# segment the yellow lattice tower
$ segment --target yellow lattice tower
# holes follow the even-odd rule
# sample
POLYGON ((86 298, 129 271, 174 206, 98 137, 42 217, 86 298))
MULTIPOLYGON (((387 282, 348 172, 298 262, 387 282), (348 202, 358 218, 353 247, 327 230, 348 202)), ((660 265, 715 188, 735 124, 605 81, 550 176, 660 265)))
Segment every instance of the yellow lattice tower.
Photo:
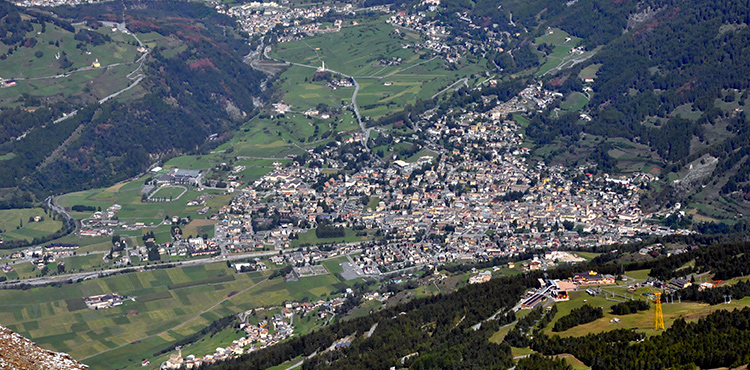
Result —
POLYGON ((654 330, 665 330, 661 300, 661 292, 655 292, 655 302, 654 325, 654 330))

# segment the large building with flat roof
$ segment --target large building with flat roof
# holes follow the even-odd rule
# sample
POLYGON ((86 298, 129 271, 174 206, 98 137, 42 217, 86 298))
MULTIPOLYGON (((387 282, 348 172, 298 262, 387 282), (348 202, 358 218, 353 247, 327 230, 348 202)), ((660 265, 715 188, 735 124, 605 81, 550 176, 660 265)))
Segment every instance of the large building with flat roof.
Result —
POLYGON ((166 174, 161 175, 156 178, 157 182, 164 183, 168 183, 184 185, 189 185, 196 186, 200 185, 203 174, 201 170, 192 170, 175 168, 171 170, 166 174))

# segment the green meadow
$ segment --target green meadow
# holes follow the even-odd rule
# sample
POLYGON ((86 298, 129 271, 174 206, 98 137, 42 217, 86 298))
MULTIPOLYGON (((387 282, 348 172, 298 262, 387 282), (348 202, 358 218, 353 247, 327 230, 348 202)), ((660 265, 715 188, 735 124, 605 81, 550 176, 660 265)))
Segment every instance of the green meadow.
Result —
MULTIPOLYGON (((75 205, 82 205, 104 210, 117 203, 123 207, 117 215, 120 222, 131 223, 142 222, 147 225, 153 224, 158 225, 167 216, 172 216, 176 215, 182 217, 190 216, 194 219, 205 218, 205 216, 197 214, 198 210, 205 206, 186 206, 187 202, 194 199, 203 194, 208 194, 214 197, 205 203, 212 209, 217 209, 229 203, 232 195, 219 190, 207 190, 200 192, 189 186, 187 192, 178 200, 170 202, 141 202, 142 194, 141 187, 146 179, 152 175, 146 175, 142 178, 123 184, 117 185, 104 189, 98 189, 67 194, 57 199, 60 205, 69 209, 75 205)), ((165 196, 173 195, 172 190, 178 195, 183 191, 177 187, 158 190, 157 196, 161 197, 160 193, 168 190, 165 196)), ((82 219, 91 216, 92 212, 70 212, 75 218, 82 219)))
POLYGON ((43 237, 54 233, 58 231, 62 228, 62 221, 53 220, 51 216, 48 216, 42 208, 29 208, 27 209, 18 209, 0 210, 0 238, 4 240, 25 240, 30 241, 38 237, 43 237), (38 216, 43 218, 42 222, 29 222, 29 219, 38 216))
MULTIPOLYGON (((46 348, 68 353, 95 368, 137 368, 144 357, 154 360, 152 354, 176 341, 200 330, 219 318, 261 306, 278 305, 288 300, 318 300, 353 282, 344 283, 332 274, 302 278, 296 282, 286 282, 280 278, 266 280, 271 271, 237 274, 222 261, 205 265, 132 273, 55 287, 34 288, 29 290, 0 290, 0 313, 0 322, 46 348), (89 310, 82 304, 81 297, 112 292, 136 297, 135 301, 128 300, 121 306, 103 310, 89 310)), ((73 266, 92 266, 101 255, 77 256, 69 263, 73 266)), ((307 322, 304 327, 316 327, 307 322)))
MULTIPOLYGON (((15 87, 0 90, 0 106, 18 106, 21 93, 36 97, 46 97, 59 96, 67 98, 90 100, 100 99, 128 86, 131 81, 126 77, 135 67, 132 63, 142 54, 137 51, 137 46, 131 44, 133 37, 111 32, 109 28, 104 27, 94 31, 110 36, 111 40, 100 45, 86 44, 82 49, 77 46, 82 43, 74 38, 75 34, 48 23, 45 32, 41 32, 41 25, 34 25, 34 30, 28 33, 26 37, 37 39, 37 44, 32 47, 20 47, 11 55, 0 62, 1 77, 5 79, 13 78, 18 81, 15 87), (60 61, 66 58, 72 64, 64 70, 60 61), (101 68, 92 68, 95 61, 100 62, 101 68)), ((79 25, 75 31, 88 28, 79 25)))
MULTIPOLYGON (((449 70, 441 59, 431 57, 428 51, 402 47, 402 45, 412 45, 418 40, 409 35, 394 33, 393 27, 386 23, 385 17, 374 20, 364 21, 360 25, 344 28, 340 32, 336 32, 278 45, 272 51, 273 58, 318 67, 325 61, 327 68, 354 77, 360 85, 357 102, 362 115, 377 118, 403 109, 405 105, 414 103, 417 98, 428 99, 444 88, 463 78, 485 72, 486 61, 474 58, 463 58, 455 70, 449 70), (401 58, 400 65, 381 65, 379 61, 401 58)), ((289 104, 304 106, 320 101, 330 104, 350 103, 353 88, 340 88, 332 90, 325 86, 325 81, 312 82, 315 69, 293 66, 281 76, 282 88, 286 93, 285 100, 289 104)))

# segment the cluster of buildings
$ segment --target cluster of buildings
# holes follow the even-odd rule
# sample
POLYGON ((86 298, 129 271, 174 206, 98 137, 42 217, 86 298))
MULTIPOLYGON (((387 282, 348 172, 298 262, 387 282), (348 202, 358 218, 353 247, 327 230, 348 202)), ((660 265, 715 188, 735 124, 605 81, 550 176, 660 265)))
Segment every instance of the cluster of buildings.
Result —
MULTIPOLYGON (((452 15, 460 26, 456 29, 455 24, 451 25, 436 17, 428 16, 427 10, 434 11, 439 4, 424 3, 420 5, 427 5, 428 9, 405 10, 394 13, 386 22, 393 25, 397 34, 401 33, 402 29, 419 33, 426 38, 423 42, 414 43, 413 47, 426 49, 450 63, 456 63, 463 55, 474 55, 485 56, 489 53, 504 52, 503 46, 512 35, 508 32, 498 31, 498 24, 484 25, 477 25, 467 13, 457 13, 452 15), (481 33, 483 37, 479 38, 466 37, 466 29, 470 29, 472 33, 481 33)), ((413 45, 402 44, 403 49, 413 45)))
POLYGON ((562 93, 545 90, 542 83, 528 85, 526 88, 519 93, 520 103, 525 105, 531 103, 535 105, 538 110, 543 110, 552 102, 563 97, 562 93))
MULTIPOLYGON (((405 144, 432 151, 415 159, 391 157, 389 161, 369 159, 343 174, 321 171, 320 167, 337 168, 352 167, 367 150, 358 132, 341 141, 309 150, 310 166, 276 164, 273 171, 246 187, 240 187, 231 203, 218 211, 215 238, 179 240, 163 246, 161 252, 173 255, 219 254, 223 251, 238 252, 272 248, 283 249, 303 233, 314 233, 321 224, 354 231, 370 240, 363 243, 333 243, 325 248, 309 248, 283 255, 293 266, 314 265, 323 259, 358 251, 350 266, 361 276, 416 266, 462 261, 474 261, 546 249, 570 248, 624 242, 643 234, 684 233, 649 224, 650 214, 642 212, 638 205, 640 187, 654 178, 648 174, 634 174, 624 177, 592 176, 587 165, 571 168, 526 163, 530 151, 523 146, 524 138, 517 123, 507 119, 508 113, 522 109, 540 109, 560 96, 531 84, 509 103, 504 103, 487 112, 457 109, 441 116, 424 114, 415 122, 415 134, 381 133, 386 144, 405 144)), ((119 223, 116 217, 119 208, 115 205, 85 221, 82 235, 108 235, 119 223)), ((174 169, 156 178, 156 182, 200 185, 203 172, 174 169)), ((271 4, 246 4, 240 7, 249 12, 278 12, 285 8, 271 4)), ((560 260, 559 256, 534 260, 525 265, 528 270, 543 269, 560 260)), ((393 22, 419 26, 420 19, 401 13, 390 18, 393 22)), ((289 111, 289 105, 278 103, 273 106, 279 112, 289 111)), ((206 199, 197 199, 191 205, 203 204, 206 199)), ((143 257, 146 250, 133 251, 143 257)), ((347 79, 338 81, 338 85, 351 82, 347 79)), ((133 224, 133 228, 147 227, 133 224)))
MULTIPOLYGON (((546 108, 549 104, 563 96, 561 93, 543 89, 542 84, 533 84, 528 86, 518 95, 505 102, 498 102, 489 112, 490 117, 495 120, 507 118, 510 114, 514 113, 532 111, 537 111, 546 108)), ((496 103, 494 97, 486 97, 483 102, 486 104, 496 103)))
MULTIPOLYGON (((79 246, 76 244, 66 244, 55 243, 42 246, 29 247, 22 251, 16 251, 7 256, 14 264, 28 262, 34 265, 39 269, 42 269, 49 264, 57 262, 61 265, 64 265, 63 258, 75 255, 79 246)), ((14 270, 11 264, 7 263, 0 267, 1 271, 8 273, 14 270)))
POLYGON ((193 170, 174 168, 167 173, 157 176, 155 179, 158 184, 166 183, 173 184, 197 186, 201 186, 201 180, 203 176, 203 171, 199 170, 193 170))
POLYGON ((585 259, 576 255, 575 254, 563 251, 554 251, 546 251, 543 255, 534 255, 530 261, 524 263, 523 266, 524 271, 546 270, 558 264, 569 264, 586 261, 585 259))
POLYGON ((121 224, 117 218, 118 213, 121 211, 122 206, 118 204, 114 204, 103 211, 99 210, 94 212, 88 218, 81 221, 81 228, 76 232, 81 236, 99 237, 102 236, 111 236, 114 232, 113 228, 121 224))
POLYGON ((340 87, 352 87, 353 85, 352 80, 349 78, 344 78, 338 79, 334 78, 329 82, 325 85, 333 90, 334 90, 340 87))
MULTIPOLYGON (((293 319, 295 315, 302 317, 312 314, 317 310, 318 317, 325 318, 335 314, 336 308, 344 304, 344 298, 338 297, 327 301, 307 302, 286 302, 279 312, 274 314, 271 319, 258 322, 258 324, 240 323, 239 327, 246 335, 234 341, 228 347, 217 347, 214 353, 202 356, 189 355, 183 358, 181 349, 170 355, 169 359, 161 364, 160 369, 192 369, 241 356, 245 353, 272 346, 294 335, 293 319)), ((150 365, 150 360, 144 360, 143 367, 150 365)), ((241 319, 250 313, 246 312, 240 315, 241 319)), ((255 310, 264 311, 268 308, 262 307, 255 310)))
POLYGON ((410 30, 432 37, 446 38, 450 33, 450 31, 447 26, 443 25, 437 21, 427 19, 426 13, 421 11, 415 13, 411 13, 405 10, 397 12, 390 16, 386 22, 396 27, 410 30))
POLYGON ((81 4, 93 4, 107 1, 111 0, 26 0, 22 1, 16 1, 15 4, 16 6, 27 7, 44 7, 67 6, 73 6, 81 4))
POLYGON ((596 295, 598 290, 594 287, 599 287, 605 285, 611 285, 615 284, 615 276, 607 274, 601 274, 595 271, 584 271, 586 272, 574 273, 571 278, 563 280, 556 279, 550 280, 546 280, 540 279, 541 288, 537 289, 532 289, 525 294, 521 299, 517 307, 523 309, 532 309, 537 307, 548 299, 550 299, 556 302, 569 300, 568 293, 572 291, 584 290, 592 295, 596 295))
POLYGON ((89 309, 95 310, 112 308, 123 304, 124 301, 131 298, 122 296, 117 293, 110 293, 106 294, 91 296, 83 298, 84 301, 89 309))
POLYGON ((16 86, 16 81, 12 79, 2 79, 0 76, 0 88, 6 88, 16 86))
POLYGON ((277 344, 279 342, 293 335, 293 327, 289 320, 291 320, 294 313, 289 308, 284 308, 281 313, 274 314, 271 320, 271 325, 274 331, 269 331, 268 327, 268 323, 265 319, 257 325, 249 325, 241 324, 240 328, 244 330, 247 335, 245 340, 249 343, 258 343, 260 349, 277 344))
POLYGON ((268 269, 266 265, 258 259, 251 262, 241 262, 232 264, 232 268, 233 267, 237 273, 255 271, 264 271, 268 269))
POLYGON ((492 272, 490 270, 486 270, 486 271, 479 272, 478 274, 469 278, 469 284, 473 284, 484 283, 490 281, 492 276, 492 272))
MULTIPOLYGON (((221 251, 214 240, 206 240, 201 237, 197 237, 193 238, 190 238, 187 240, 188 250, 191 256, 195 256, 216 255, 221 253, 221 251)), ((174 244, 178 244, 176 241, 174 244)))
POLYGON ((342 25, 342 20, 337 20, 332 27, 320 28, 320 24, 313 21, 331 13, 353 14, 353 8, 352 4, 336 5, 318 5, 301 8, 291 7, 272 2, 252 2, 229 7, 222 4, 216 4, 217 11, 236 18, 238 23, 243 30, 251 35, 264 35, 277 26, 286 27, 285 35, 313 34, 339 31, 342 25))
POLYGON ((364 294, 363 295, 363 299, 369 301, 373 300, 377 300, 381 302, 384 302, 394 294, 391 292, 386 292, 382 294, 376 291, 372 291, 374 292, 368 292, 364 294))
MULTIPOLYGON (((345 253, 355 247, 362 253, 357 262, 362 269, 388 271, 418 265, 480 260, 542 249, 571 248, 624 242, 644 234, 688 233, 684 230, 671 230, 645 222, 652 216, 639 208, 639 188, 654 179, 652 175, 639 173, 623 177, 593 176, 585 165, 574 168, 527 163, 528 150, 522 146, 524 139, 518 124, 489 113, 466 112, 420 120, 417 124, 423 135, 421 140, 414 137, 390 137, 391 143, 404 142, 431 148, 435 153, 413 161, 369 162, 354 172, 330 174, 307 166, 276 166, 275 170, 241 190, 231 203, 220 210, 216 235, 226 235, 225 243, 238 250, 256 249, 272 245, 279 249, 288 247, 291 240, 306 232, 314 232, 322 221, 331 226, 378 233, 382 238, 376 242, 338 244, 325 250, 304 251, 291 255, 291 264, 315 264, 318 260, 345 253)), ((351 153, 360 143, 354 139, 309 151, 310 161, 333 168, 340 167, 356 159, 351 153), (342 154, 342 146, 350 151, 342 154)), ((524 90, 523 98, 535 104, 546 104, 553 96, 535 85, 524 90)), ((528 269, 543 268, 567 257, 561 255, 532 262, 528 269)))

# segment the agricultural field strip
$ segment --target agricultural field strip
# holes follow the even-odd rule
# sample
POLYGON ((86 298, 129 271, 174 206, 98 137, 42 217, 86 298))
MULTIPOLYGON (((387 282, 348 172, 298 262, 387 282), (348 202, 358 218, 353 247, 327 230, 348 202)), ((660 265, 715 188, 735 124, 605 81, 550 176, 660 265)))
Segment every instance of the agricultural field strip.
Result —
MULTIPOLYGON (((132 267, 124 267, 120 268, 115 268, 93 272, 86 272, 70 274, 32 278, 26 279, 2 282, 2 285, 16 285, 20 284, 43 285, 66 280, 74 280, 89 277, 93 275, 97 277, 107 276, 115 274, 124 270, 132 269, 132 267)), ((279 251, 258 251, 226 256, 225 259, 229 261, 257 257, 275 255, 279 251)), ((199 259, 182 261, 174 264, 184 267, 214 263, 217 261, 209 258, 203 259, 199 259)), ((291 251, 292 249, 286 250, 291 251)))
MULTIPOLYGON (((407 66, 407 67, 397 69, 387 74, 382 76, 373 75, 359 76, 361 75, 355 76, 356 78, 377 79, 379 80, 385 78, 390 77, 394 75, 399 74, 408 70, 415 67, 428 63, 438 58, 438 56, 434 56, 427 60, 407 66)), ((382 68, 385 69, 387 66, 382 68)))
MULTIPOLYGON (((167 329, 161 332, 150 335, 139 340, 145 340, 154 337, 159 336, 168 332, 179 328, 185 325, 189 322, 212 310, 221 304, 228 300, 253 288, 268 280, 268 277, 259 282, 244 289, 240 291, 236 294, 231 296, 226 297, 212 306, 208 308, 203 310, 174 327, 167 329)), ((131 343, 125 343, 125 344, 96 353, 82 358, 81 360, 85 360, 92 357, 96 356, 115 350, 122 348, 130 344, 131 343)))

